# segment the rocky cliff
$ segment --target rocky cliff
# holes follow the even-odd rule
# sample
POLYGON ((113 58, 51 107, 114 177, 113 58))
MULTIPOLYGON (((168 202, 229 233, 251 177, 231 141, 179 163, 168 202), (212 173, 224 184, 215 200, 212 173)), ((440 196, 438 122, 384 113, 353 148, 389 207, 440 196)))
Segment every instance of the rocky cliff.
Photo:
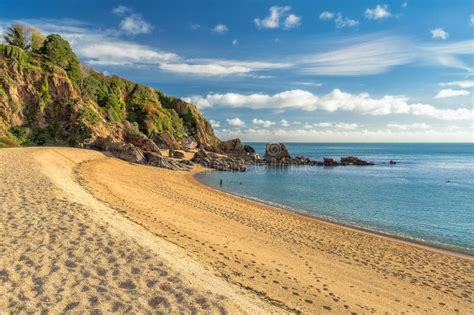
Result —
POLYGON ((49 35, 40 49, 26 51, 16 46, 0 44, 0 146, 27 145, 64 145, 81 147, 93 144, 97 139, 110 137, 113 141, 131 143, 138 141, 149 147, 155 144, 162 148, 179 149, 190 149, 201 146, 210 151, 221 151, 221 142, 214 134, 210 124, 194 105, 166 95, 161 91, 114 76, 107 76, 81 65, 68 43, 58 35, 49 35))

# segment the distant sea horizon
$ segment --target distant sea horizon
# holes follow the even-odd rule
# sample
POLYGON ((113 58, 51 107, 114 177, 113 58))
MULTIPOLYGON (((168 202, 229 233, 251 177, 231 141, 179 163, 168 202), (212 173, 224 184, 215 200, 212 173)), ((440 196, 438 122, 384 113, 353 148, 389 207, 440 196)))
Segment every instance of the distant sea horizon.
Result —
MULTIPOLYGON (((246 173, 207 172, 196 175, 197 179, 210 186, 240 196, 339 223, 389 235, 427 245, 471 255, 474 255, 474 143, 394 143, 380 142, 376 143, 346 142, 283 142, 292 156, 303 156, 318 160, 328 156, 337 159, 344 156, 352 155, 374 162, 375 166, 300 167, 294 166, 279 168, 271 168, 264 166, 250 166, 246 173), (389 160, 395 160, 398 164, 390 165, 389 160), (221 178, 224 186, 218 185, 221 178)), ((262 157, 265 150, 265 142, 248 142, 262 157)))

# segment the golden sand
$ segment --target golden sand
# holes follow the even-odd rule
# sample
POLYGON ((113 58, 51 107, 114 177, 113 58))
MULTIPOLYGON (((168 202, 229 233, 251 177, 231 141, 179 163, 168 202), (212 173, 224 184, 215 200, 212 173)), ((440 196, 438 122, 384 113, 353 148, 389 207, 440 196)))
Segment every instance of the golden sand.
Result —
POLYGON ((0 310, 35 310, 39 307, 61 311, 65 309, 110 311, 114 309, 136 311, 157 308, 169 312, 286 313, 420 313, 473 313, 474 261, 471 257, 464 257, 337 225, 253 202, 214 190, 198 183, 191 174, 132 164, 86 150, 56 148, 52 149, 16 149, 0 150, 1 254, 6 253, 0 260, 0 310))

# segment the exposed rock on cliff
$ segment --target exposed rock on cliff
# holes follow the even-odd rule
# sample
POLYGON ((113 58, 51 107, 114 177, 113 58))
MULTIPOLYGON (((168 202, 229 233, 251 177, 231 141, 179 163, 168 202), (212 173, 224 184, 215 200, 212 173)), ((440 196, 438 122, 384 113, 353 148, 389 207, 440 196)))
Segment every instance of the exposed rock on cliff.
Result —
POLYGON ((110 137, 115 142, 122 142, 130 144, 145 151, 158 152, 158 147, 173 149, 192 149, 200 146, 210 151, 220 151, 220 140, 215 136, 210 124, 195 106, 173 97, 168 96, 158 90, 132 82, 116 76, 107 76, 86 67, 81 67, 79 61, 67 42, 58 35, 51 35, 46 38, 42 48, 34 51, 27 51, 15 46, 0 44, 0 138, 11 144, 22 145, 64 145, 80 147, 90 145, 99 137, 110 137))

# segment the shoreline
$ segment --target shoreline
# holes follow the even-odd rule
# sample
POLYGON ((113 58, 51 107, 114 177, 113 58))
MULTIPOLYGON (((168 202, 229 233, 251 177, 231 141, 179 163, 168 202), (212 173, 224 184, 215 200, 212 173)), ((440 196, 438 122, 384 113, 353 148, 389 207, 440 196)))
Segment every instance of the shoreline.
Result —
POLYGON ((78 165, 76 174, 82 186, 99 201, 114 209, 117 215, 140 225, 156 237, 181 247, 185 254, 231 286, 238 288, 262 302, 279 309, 284 313, 317 313, 331 311, 342 313, 356 313, 405 311, 409 313, 458 311, 466 314, 473 304, 471 293, 474 288, 472 273, 474 266, 472 258, 407 242, 323 220, 310 216, 257 202, 214 189, 198 181, 194 176, 205 169, 197 165, 192 172, 175 171, 128 163, 108 156, 78 165))
POLYGON ((403 244, 417 247, 423 249, 443 254, 447 254, 454 257, 463 258, 474 261, 474 256, 467 253, 460 252, 436 246, 411 239, 378 231, 328 219, 308 213, 303 210, 299 210, 281 205, 281 207, 272 204, 263 200, 258 200, 239 195, 231 192, 220 190, 209 185, 207 185, 195 177, 198 175, 209 171, 216 172, 210 169, 206 169, 204 170, 192 170, 193 173, 190 178, 195 184, 200 186, 205 189, 209 189, 214 193, 221 193, 239 199, 246 202, 253 203, 269 208, 270 211, 282 211, 292 215, 301 216, 308 219, 314 220, 319 223, 332 225, 350 230, 356 232, 364 233, 371 236, 378 237, 391 241, 394 241, 403 244))
POLYGON ((472 256, 468 253, 460 252, 437 246, 412 239, 387 233, 353 225, 324 218, 317 215, 310 214, 303 210, 296 209, 282 205, 277 206, 268 201, 254 199, 230 192, 217 189, 200 181, 196 176, 205 172, 211 171, 215 172, 215 170, 207 169, 205 170, 193 171, 192 180, 202 187, 210 190, 214 192, 226 194, 233 197, 241 199, 247 202, 255 203, 270 208, 274 211, 283 211, 294 215, 298 215, 323 223, 345 228, 353 231, 365 233, 372 236, 384 238, 388 240, 395 241, 403 244, 410 245, 440 253, 462 258, 466 258, 474 261, 474 253, 472 256))

